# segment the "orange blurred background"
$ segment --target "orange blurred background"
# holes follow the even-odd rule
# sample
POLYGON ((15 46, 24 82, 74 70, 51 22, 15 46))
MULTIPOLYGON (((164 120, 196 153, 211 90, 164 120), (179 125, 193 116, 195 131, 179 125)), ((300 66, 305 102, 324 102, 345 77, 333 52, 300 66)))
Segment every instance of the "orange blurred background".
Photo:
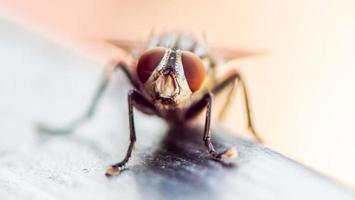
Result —
MULTIPOLYGON (((240 59, 234 62, 245 75, 249 86, 256 127, 268 146, 303 163, 355 188, 355 153, 353 120, 355 111, 355 92, 353 87, 355 83, 355 61, 353 54, 355 50, 355 1, 315 0, 283 1, 279 0, 265 1, 250 0, 246 1, 235 0, 211 1, 189 1, 185 0, 173 1, 154 0, 150 1, 94 0, 65 0, 57 1, 35 0, 0 0, 1 15, 32 30, 69 47, 101 63, 105 63, 111 59, 117 57, 117 49, 102 42, 102 38, 120 38, 145 39, 153 26, 158 28, 199 32, 205 31, 211 43, 234 48, 266 50, 269 54, 258 57, 240 59)), ((234 121, 242 121, 240 114, 230 114, 225 124, 231 129, 235 129, 234 121)), ((240 109, 235 103, 232 110, 240 109)), ((239 131, 244 130, 241 122, 239 131)))

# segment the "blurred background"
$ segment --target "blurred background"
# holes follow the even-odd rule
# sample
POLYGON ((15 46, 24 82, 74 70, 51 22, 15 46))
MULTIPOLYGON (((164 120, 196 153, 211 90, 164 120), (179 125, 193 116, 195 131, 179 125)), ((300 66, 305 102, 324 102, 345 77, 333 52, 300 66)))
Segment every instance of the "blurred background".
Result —
MULTIPOLYGON (((249 87, 256 128, 268 146, 355 189, 355 156, 354 133, 355 93, 354 89, 355 81, 355 62, 353 54, 355 50, 355 2, 348 0, 316 0, 282 1, 278 0, 266 1, 251 0, 247 1, 234 0, 208 1, 164 1, 160 0, 144 1, 98 0, 65 0, 57 1, 35 0, 0 0, 0 16, 9 20, 81 54, 99 63, 104 64, 118 56, 118 49, 103 42, 103 38, 132 39, 144 40, 153 27, 169 30, 181 30, 198 33, 205 31, 211 44, 237 49, 264 50, 267 54, 257 57, 238 59, 234 63, 244 74, 249 87)), ((233 112, 239 108, 236 102, 225 122, 226 127, 235 132, 243 133, 243 122, 240 113, 233 112), (236 121, 241 125, 235 128, 236 121)))

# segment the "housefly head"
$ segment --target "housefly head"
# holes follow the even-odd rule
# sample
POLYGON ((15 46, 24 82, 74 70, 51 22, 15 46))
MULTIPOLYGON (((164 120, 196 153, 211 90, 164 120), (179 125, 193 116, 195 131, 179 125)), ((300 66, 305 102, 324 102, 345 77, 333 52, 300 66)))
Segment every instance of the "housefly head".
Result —
POLYGON ((139 58, 137 69, 137 72, 139 79, 143 84, 144 90, 151 98, 155 104, 160 104, 170 106, 177 105, 189 99, 194 92, 201 88, 206 72, 205 68, 200 58, 194 54, 190 52, 183 51, 176 49, 158 47, 147 51, 139 58))

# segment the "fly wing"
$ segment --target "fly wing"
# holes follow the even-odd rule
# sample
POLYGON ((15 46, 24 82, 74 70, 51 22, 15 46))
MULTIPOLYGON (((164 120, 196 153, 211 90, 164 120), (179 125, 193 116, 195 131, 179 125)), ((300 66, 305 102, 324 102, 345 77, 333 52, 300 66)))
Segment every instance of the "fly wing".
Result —
MULTIPOLYGON (((221 59, 225 61, 229 61, 230 60, 251 57, 260 56, 265 54, 265 51, 259 50, 237 49, 220 47, 213 45, 212 46, 208 46, 209 55, 215 58, 216 59, 221 59)), ((136 58, 146 49, 150 46, 150 42, 154 42, 153 40, 148 43, 140 40, 111 39, 107 39, 106 41, 111 44, 125 50, 126 51, 132 53, 136 58)))
POLYGON ((223 48, 215 46, 211 46, 213 47, 210 47, 210 51, 211 55, 216 58, 220 58, 227 61, 236 59, 252 57, 264 55, 265 53, 265 51, 259 50, 253 50, 241 49, 223 48))
POLYGON ((144 51, 146 47, 146 43, 142 41, 137 40, 119 39, 106 39, 105 41, 112 45, 122 49, 130 53, 131 53, 134 58, 138 58, 140 54, 144 51))

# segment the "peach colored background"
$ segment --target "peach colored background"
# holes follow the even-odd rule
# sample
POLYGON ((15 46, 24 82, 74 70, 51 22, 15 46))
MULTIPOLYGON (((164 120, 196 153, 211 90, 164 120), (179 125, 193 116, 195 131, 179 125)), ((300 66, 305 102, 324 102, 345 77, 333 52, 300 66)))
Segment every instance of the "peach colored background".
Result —
MULTIPOLYGON (((353 55, 355 51, 355 2, 343 0, 337 1, 328 0, 324 1, 318 0, 283 1, 279 0, 261 1, 254 0, 244 1, 208 1, 189 1, 185 0, 173 1, 154 0, 150 1, 90 0, 64 0, 60 1, 32 0, 0 0, 1 14, 31 29, 103 63, 116 55, 117 51, 112 47, 101 42, 100 38, 121 38, 144 39, 153 26, 163 28, 185 30, 197 32, 206 31, 211 42, 223 46, 253 49, 264 49, 268 51, 268 55, 234 61, 245 74, 251 93, 251 98, 257 129, 265 140, 267 145, 355 188, 355 149, 354 140, 355 86, 355 60, 353 55)), ((227 127, 240 118, 240 114, 235 114, 226 121, 227 127)), ((237 109, 236 103, 233 109, 237 109)))

